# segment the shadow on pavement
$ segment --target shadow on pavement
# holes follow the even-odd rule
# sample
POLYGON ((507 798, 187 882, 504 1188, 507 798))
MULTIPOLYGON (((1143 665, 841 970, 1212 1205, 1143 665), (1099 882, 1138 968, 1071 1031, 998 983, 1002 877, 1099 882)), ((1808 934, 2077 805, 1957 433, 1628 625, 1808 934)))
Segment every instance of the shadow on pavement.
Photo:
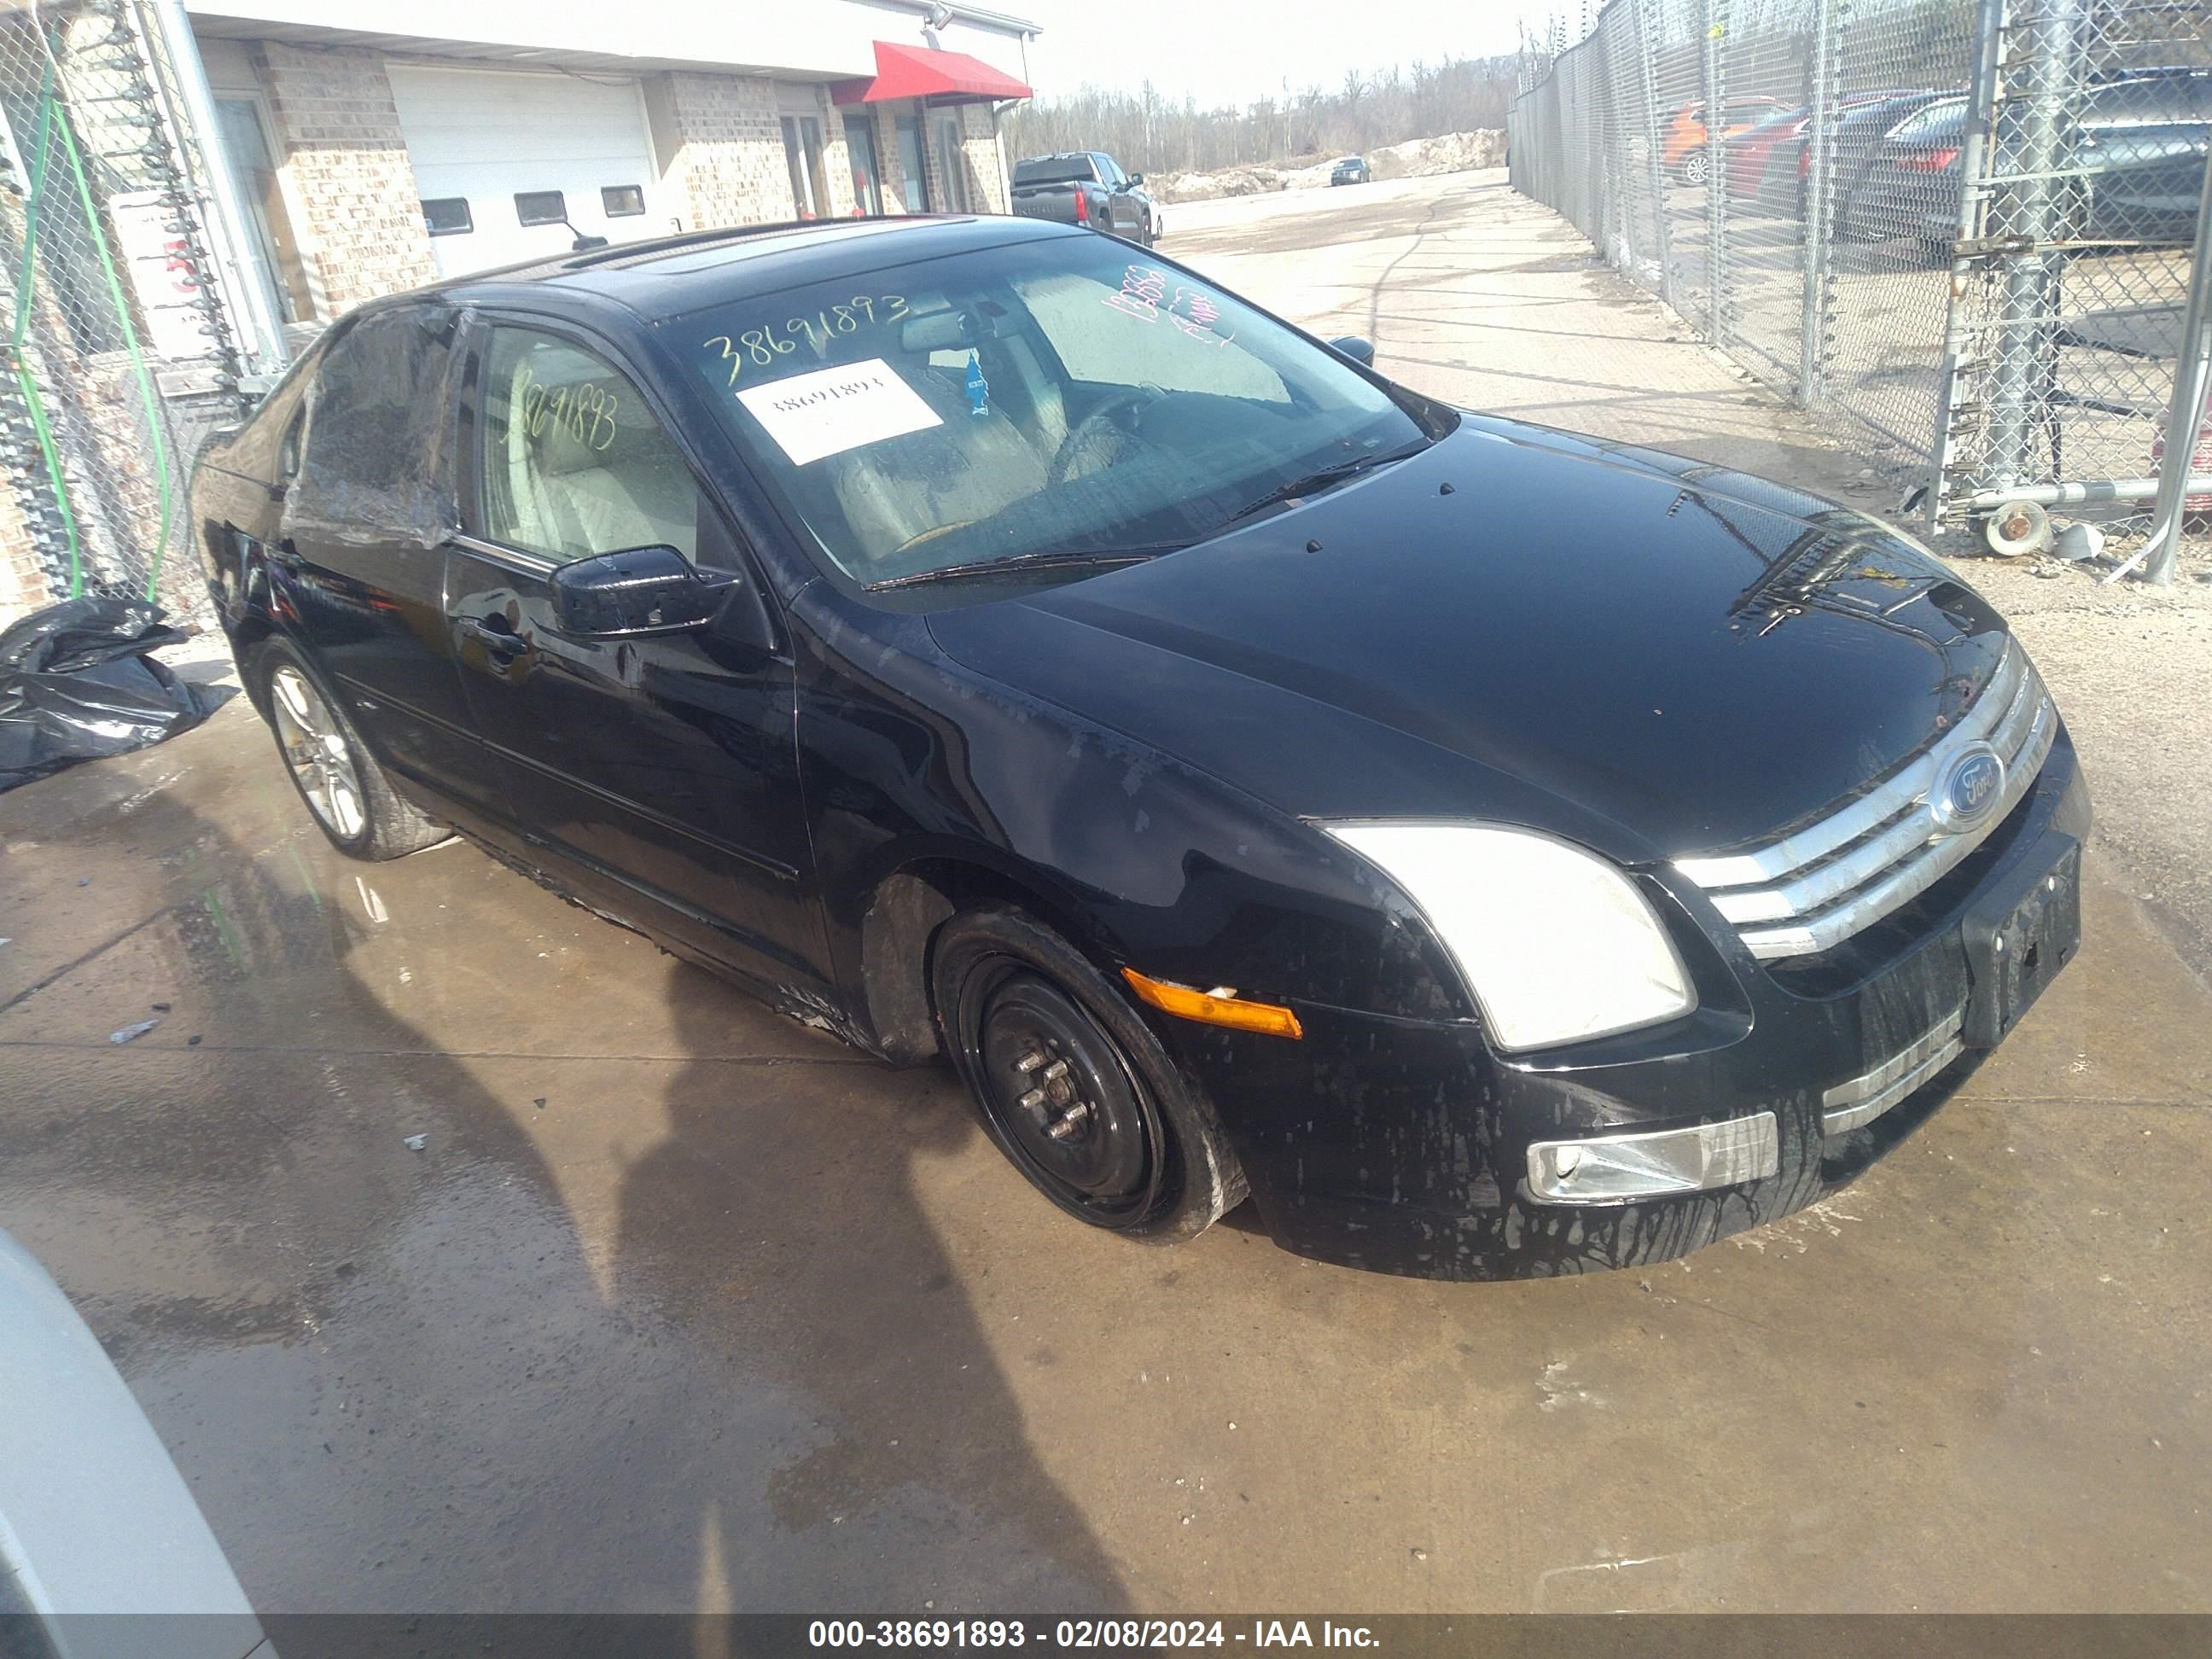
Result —
POLYGON ((348 863, 323 845, 266 752, 259 723, 234 715, 143 758, 149 793, 102 765, 16 792, 9 819, 13 979, 0 998, 0 1220, 47 1263, 118 1361, 261 1611, 889 1609, 1118 1606, 1126 1599, 1085 1522, 1038 1467, 1012 1395, 907 1180, 910 1160, 966 1130, 942 1086, 912 1085, 825 1044, 815 1060, 748 1060, 746 1045, 792 1048, 791 1030, 732 989, 664 959, 458 845, 383 866, 348 863), (678 1009, 678 1053, 627 1054, 620 1042, 652 1002, 656 963, 678 1009), (574 932, 586 961, 564 992, 524 942, 548 927, 574 932), (125 1047, 107 1034, 158 1002, 161 1024, 125 1047), (76 945, 23 924, 66 915, 76 945), (630 974, 632 1002, 592 988, 630 974), (619 1190, 613 1218, 587 1200, 619 1190))

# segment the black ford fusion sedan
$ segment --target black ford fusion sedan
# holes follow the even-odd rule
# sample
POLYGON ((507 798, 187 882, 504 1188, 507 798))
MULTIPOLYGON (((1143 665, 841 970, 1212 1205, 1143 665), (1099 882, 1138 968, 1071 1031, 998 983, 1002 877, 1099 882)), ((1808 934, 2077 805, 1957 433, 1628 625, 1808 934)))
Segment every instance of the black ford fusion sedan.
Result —
POLYGON ((1917 546, 1860 514, 1753 477, 1441 405, 1375 374, 1358 341, 1322 344, 1154 254, 1036 221, 975 217, 726 231, 592 252, 398 296, 344 319, 200 465, 191 498, 209 578, 246 683, 313 816, 343 852, 388 859, 457 831, 889 1061, 949 1058, 1010 1162, 1070 1215, 1137 1237, 1187 1238, 1245 1198, 1285 1248, 1335 1262, 1444 1278, 1555 1274, 1660 1261, 1802 1206, 1858 1172, 1936 1108, 1938 1077, 1996 1043, 2075 951, 2087 796, 2051 700, 2000 617, 1917 546))

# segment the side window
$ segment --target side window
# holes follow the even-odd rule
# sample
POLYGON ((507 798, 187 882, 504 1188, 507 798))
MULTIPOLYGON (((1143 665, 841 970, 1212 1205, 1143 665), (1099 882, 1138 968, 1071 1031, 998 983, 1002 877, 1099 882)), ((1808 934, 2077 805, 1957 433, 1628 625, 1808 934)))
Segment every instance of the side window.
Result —
POLYGON ((307 396, 306 434, 296 480, 287 494, 284 520, 287 528, 316 531, 343 539, 435 547, 451 527, 450 474, 446 464, 453 315, 426 305, 371 313, 348 328, 325 353, 307 396))
POLYGON ((557 337, 515 325, 493 329, 479 375, 477 533, 487 539, 562 562, 649 545, 669 545, 696 562, 701 555, 702 495, 690 468, 630 380, 596 354, 557 337))

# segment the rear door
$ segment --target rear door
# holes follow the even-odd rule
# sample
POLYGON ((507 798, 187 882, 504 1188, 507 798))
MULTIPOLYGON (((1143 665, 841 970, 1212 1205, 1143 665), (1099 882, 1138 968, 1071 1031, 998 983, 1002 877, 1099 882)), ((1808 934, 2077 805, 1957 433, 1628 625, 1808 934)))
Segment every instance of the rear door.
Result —
POLYGON ((788 656, 745 642, 729 629, 611 640, 572 639, 556 627, 549 578, 564 562, 641 546, 670 545, 703 569, 738 575, 760 596, 757 574, 719 508, 642 392, 604 343, 541 319, 490 317, 471 329, 470 387, 463 409, 463 532, 453 540, 447 620, 475 721, 501 765, 514 816, 530 839, 658 908, 658 926, 717 959, 780 985, 823 978, 821 935, 796 758, 794 672, 788 656))
POLYGON ((302 645, 368 744, 390 769, 471 807, 483 808, 495 794, 462 693, 444 613, 444 544, 454 514, 452 467, 456 313, 445 307, 418 305, 375 312, 345 327, 325 351, 301 408, 282 434, 279 477, 284 500, 268 553, 272 615, 302 645))

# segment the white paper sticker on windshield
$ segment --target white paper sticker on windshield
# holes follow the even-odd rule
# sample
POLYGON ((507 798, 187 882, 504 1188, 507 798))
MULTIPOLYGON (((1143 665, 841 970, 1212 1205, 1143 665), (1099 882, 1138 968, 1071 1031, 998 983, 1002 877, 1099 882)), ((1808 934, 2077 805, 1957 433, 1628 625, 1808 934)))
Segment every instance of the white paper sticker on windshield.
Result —
POLYGON ((738 389, 734 394, 794 463, 801 465, 854 447, 942 424, 941 419, 883 359, 873 359, 848 366, 807 373, 762 386, 738 389))

